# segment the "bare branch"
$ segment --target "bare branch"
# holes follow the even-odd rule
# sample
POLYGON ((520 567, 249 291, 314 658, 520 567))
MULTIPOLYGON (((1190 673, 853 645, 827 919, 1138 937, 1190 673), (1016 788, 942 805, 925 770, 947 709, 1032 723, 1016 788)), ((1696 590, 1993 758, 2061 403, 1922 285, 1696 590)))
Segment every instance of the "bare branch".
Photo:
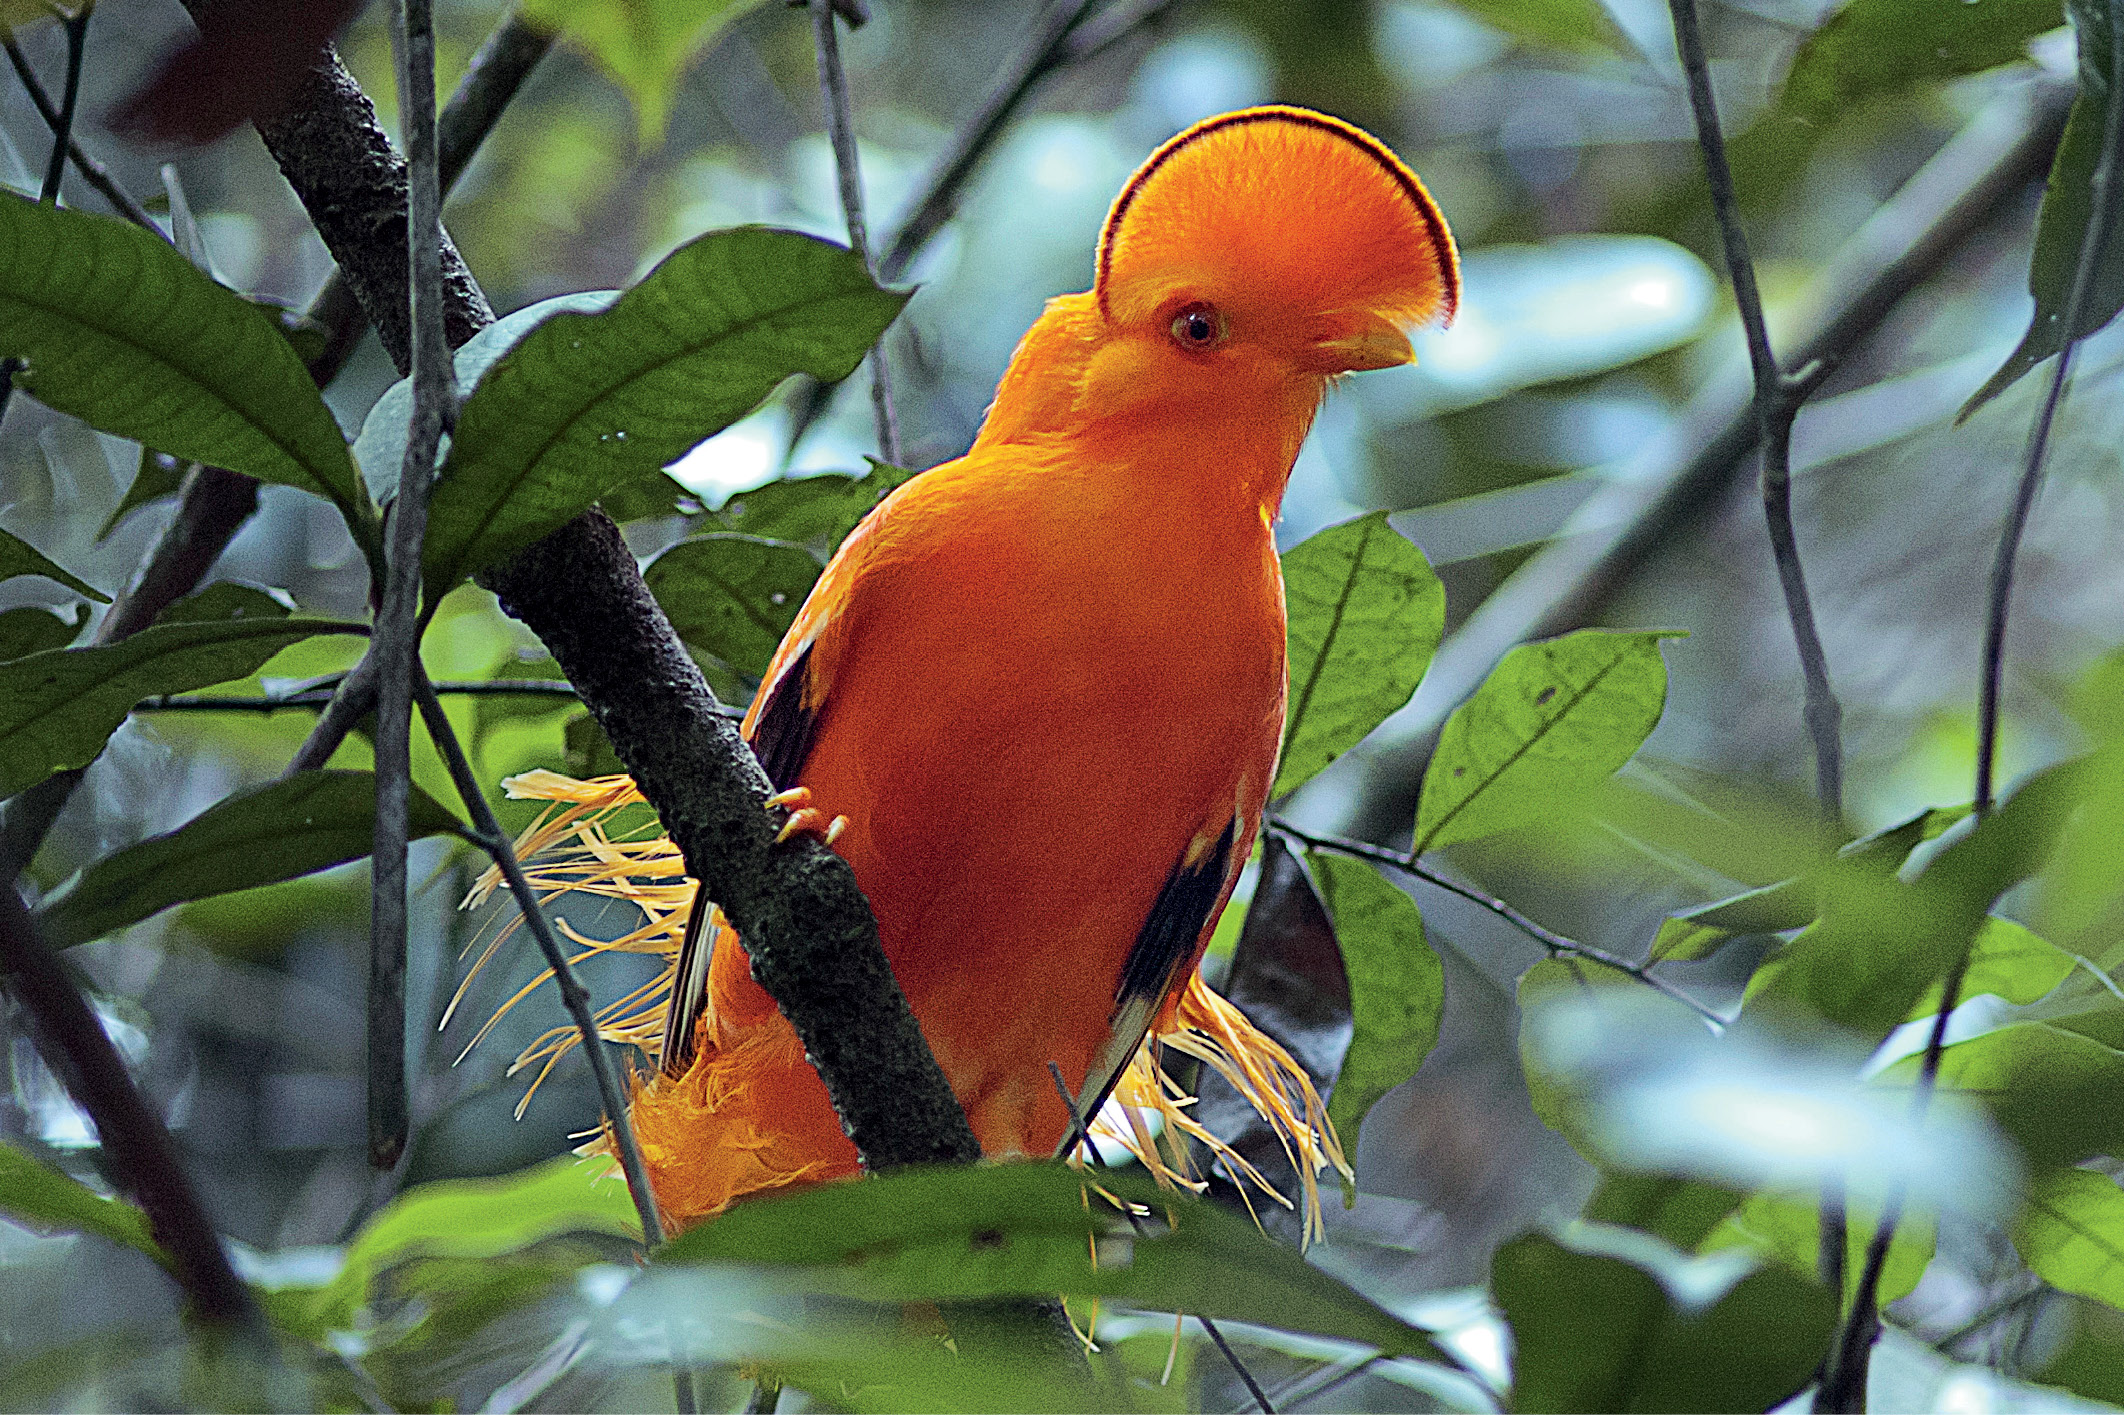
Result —
POLYGON ((418 608, 427 505, 442 435, 455 410, 454 366, 444 331, 441 265, 440 187, 437 170, 433 16, 430 0, 401 0, 391 11, 393 45, 398 61, 398 91, 407 147, 409 218, 407 225, 413 404, 398 490, 391 506, 385 583, 367 656, 377 663, 375 750, 376 797, 368 1007, 369 1149, 372 1166, 388 1170, 403 1152, 409 1123, 404 1066, 408 813, 411 787, 410 714, 421 632, 418 608))
POLYGON ((216 1231, 178 1161, 176 1148, 161 1118, 139 1093, 124 1063, 70 975, 42 939, 13 885, 0 886, 0 970, 34 1024, 38 1048, 90 1119, 121 1183, 145 1212, 156 1241, 170 1257, 172 1272, 201 1322, 263 1334, 263 1321, 248 1287, 236 1276, 216 1231))
MULTIPOLYGON (((812 3, 811 8, 819 79, 824 102, 826 127, 835 158, 839 191, 850 243, 869 273, 876 274, 867 233, 859 162, 847 78, 839 55, 836 11, 831 3, 812 3)), ((881 458, 896 466, 900 464, 899 437, 890 381, 888 358, 883 337, 870 353, 874 417, 881 458)))
MULTIPOLYGON (((2110 84, 2100 156, 2091 178, 2092 208, 2082 239, 2064 316, 2064 340, 2045 396, 2031 428, 2024 463, 1998 548, 1988 596, 1974 809, 1979 820, 1991 811, 2005 639, 2018 549, 2041 481, 2052 426, 2063 399, 2094 276, 2115 215, 2112 195, 2120 155, 2124 155, 2124 97, 2113 88, 2124 72, 2124 0, 2107 0, 2110 84)), ((1900 1194, 1886 1208, 1869 1243, 1854 1300, 1827 1364, 1815 1408, 1825 1411, 1863 1410, 1871 1352, 1880 1330, 1878 1289, 1903 1206, 1900 1194)), ((1974 944, 1967 940, 1946 979, 1923 1053, 1913 1103, 1919 1117, 1926 1113, 1936 1089, 1950 1018, 1960 1003, 1974 944)))
MULTIPOLYGON (((1997 550, 1990 585, 1982 660, 1975 811, 1980 816, 1988 813, 1992 805, 2005 641, 2018 551, 2041 480, 2052 427, 2068 383, 2071 363, 2093 288, 2095 274, 2116 214, 2113 196, 2124 133, 2124 97, 2113 90, 2107 98, 2102 151, 2091 179, 2092 203, 2090 218, 2082 239, 2064 318, 2064 340, 2043 402, 2032 425, 2022 471, 1997 550)), ((2124 7, 2111 0, 2108 6, 2111 47, 2111 83, 2124 80, 2124 7)))
POLYGON ((597 1028, 589 993, 577 978, 507 835, 502 831, 431 682, 416 668, 414 687, 429 735, 443 758, 473 822, 473 840, 500 868, 527 926, 535 938, 588 1057, 606 1119, 649 1247, 660 1245, 665 1236, 640 1150, 630 1124, 626 1099, 597 1028))
POLYGON ((71 125, 62 122, 61 114, 36 76, 12 31, 0 25, 0 43, 33 105, 56 138, 66 128, 65 147, 68 157, 84 179, 125 219, 165 240, 167 236, 137 201, 119 185, 104 165, 84 152, 79 142, 71 135, 71 125))
POLYGON ((54 140, 40 192, 40 203, 56 205, 72 142, 72 132, 77 112, 87 30, 93 15, 94 0, 85 0, 79 9, 63 16, 63 29, 67 46, 67 62, 61 102, 53 129, 54 140))
POLYGON ((1829 363, 1818 359, 1803 375, 1788 376, 1780 369, 1770 344, 1767 325, 1716 109, 1695 0, 1668 0, 1677 47, 1686 78, 1714 212, 1747 343, 1755 386, 1754 407, 1761 447, 1760 493, 1776 566, 1804 677, 1804 720, 1815 750, 1818 810, 1825 825, 1824 849, 1840 844, 1842 812, 1841 710, 1833 691, 1797 545, 1791 510, 1790 453, 1792 427, 1803 401, 1824 378, 1829 363))
POLYGON ((1716 1032, 1728 1025, 1725 1017, 1650 970, 1650 966, 1569 938, 1543 926, 1503 900, 1430 869, 1411 854, 1344 837, 1302 830, 1280 817, 1270 819, 1269 828, 1301 844, 1383 864, 1484 908, 1548 950, 1552 956, 1576 957, 1625 974, 1692 1010, 1716 1032))

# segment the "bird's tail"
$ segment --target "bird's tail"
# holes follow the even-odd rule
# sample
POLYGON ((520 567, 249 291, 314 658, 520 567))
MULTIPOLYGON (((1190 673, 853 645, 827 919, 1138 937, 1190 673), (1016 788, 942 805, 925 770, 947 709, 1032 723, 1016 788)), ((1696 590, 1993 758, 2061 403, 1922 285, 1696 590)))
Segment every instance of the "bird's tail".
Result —
MULTIPOLYGON (((1307 1238, 1320 1233, 1319 1172, 1331 1164, 1347 1182, 1351 1172, 1317 1090, 1288 1052, 1193 974, 1141 1046, 1092 1130, 1129 1148, 1161 1182, 1200 1189, 1184 1140, 1195 1138, 1240 1182, 1291 1208, 1302 1203, 1307 1238), (1196 1057, 1230 1083, 1277 1135, 1303 1186, 1297 1201, 1278 1192, 1253 1165, 1191 1116, 1194 1099, 1157 1065, 1162 1046, 1196 1057)), ((858 1164, 793 1030, 777 1011, 754 1017, 716 1008, 713 987, 709 1007, 698 1026, 696 1054, 681 1077, 669 1077, 654 1065, 634 1076, 631 1115, 661 1209, 679 1229, 757 1191, 855 1174, 858 1164)), ((634 1046, 656 1063, 693 889, 681 856, 627 776, 583 781, 540 769, 504 781, 510 797, 552 804, 516 843, 542 906, 574 894, 622 901, 640 913, 641 924, 610 942, 591 939, 555 916, 555 929, 581 949, 574 961, 614 951, 661 954, 669 961, 657 977, 597 1014, 602 1036, 634 1046)), ((509 1074, 538 1069, 517 1114, 556 1062, 579 1043, 574 1027, 558 1027, 537 1038, 516 1057, 509 1074)), ((486 943, 450 1006, 453 1013, 471 981, 517 928, 512 919, 486 943)), ((504 1003, 473 1040, 475 1045, 503 1014, 552 976, 543 971, 504 1003)), ((467 896, 467 908, 485 902, 502 883, 498 869, 490 867, 467 896)), ((717 952, 736 947, 736 937, 716 912, 717 952)), ((583 1151, 610 1152, 601 1132, 583 1151)))

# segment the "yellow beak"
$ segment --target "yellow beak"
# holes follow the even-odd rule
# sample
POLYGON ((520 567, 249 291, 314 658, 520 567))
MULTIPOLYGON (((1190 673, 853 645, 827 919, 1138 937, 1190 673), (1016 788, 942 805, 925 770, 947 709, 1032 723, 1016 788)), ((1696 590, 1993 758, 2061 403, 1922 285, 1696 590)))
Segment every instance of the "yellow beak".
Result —
POLYGON ((1311 372, 1327 374, 1386 368, 1415 362, 1415 355, 1408 337, 1398 325, 1376 314, 1352 312, 1335 315, 1306 347, 1298 362, 1311 372))

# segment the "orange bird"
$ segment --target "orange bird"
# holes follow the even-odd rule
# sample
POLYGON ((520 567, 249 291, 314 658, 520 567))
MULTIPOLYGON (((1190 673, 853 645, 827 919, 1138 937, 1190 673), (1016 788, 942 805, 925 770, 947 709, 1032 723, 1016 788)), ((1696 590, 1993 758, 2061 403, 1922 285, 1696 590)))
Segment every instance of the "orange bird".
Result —
MULTIPOLYGON (((1201 1135, 1152 1057, 1161 1040, 1213 1064, 1280 1127, 1318 1214, 1313 1174, 1342 1155, 1302 1069, 1200 982, 1195 969, 1253 843, 1279 754, 1286 684, 1283 586, 1271 531, 1294 459, 1328 387, 1341 374, 1411 362, 1406 327, 1452 316, 1458 292, 1457 256, 1445 222, 1418 179, 1383 143, 1344 121, 1294 107, 1261 107, 1205 120, 1160 147, 1122 189, 1102 230, 1092 291, 1055 298, 1019 345, 971 451, 897 488, 838 549, 780 646, 742 725, 797 828, 821 833, 850 863, 875 912, 885 951, 929 1042, 989 1156, 1050 1156, 1076 1129, 1048 1068, 1057 1064, 1090 1120, 1110 1096, 1124 1105, 1102 1122, 1162 1174, 1185 1169, 1184 1150, 1161 1157, 1143 1112, 1161 1112, 1172 1131, 1201 1135)), ((742 941, 694 891, 668 841, 615 843, 602 824, 636 796, 625 777, 582 784, 542 771, 511 782, 514 793, 565 804, 526 836, 552 886, 626 895, 649 919, 619 947, 679 952, 663 980, 619 1006, 611 1031, 660 1054, 660 1067, 637 1083, 632 1114, 662 1209, 680 1227, 753 1192, 856 1173, 858 1160, 793 1030, 751 976, 742 941)), ((573 1034, 553 1033, 524 1060, 559 1056, 573 1034)))

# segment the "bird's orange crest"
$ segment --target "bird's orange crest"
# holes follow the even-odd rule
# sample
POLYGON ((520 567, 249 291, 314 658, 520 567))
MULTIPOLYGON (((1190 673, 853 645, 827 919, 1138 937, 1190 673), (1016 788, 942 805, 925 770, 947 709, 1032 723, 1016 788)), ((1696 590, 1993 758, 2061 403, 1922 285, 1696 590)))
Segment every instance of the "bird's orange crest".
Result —
POLYGON ((1438 208, 1416 175, 1377 138, 1340 119, 1301 108, 1268 105, 1209 118, 1166 142, 1138 169, 1110 209, 1099 247, 1095 287, 1102 311, 1113 319, 1140 314, 1136 302, 1155 304, 1177 272, 1235 287, 1273 290, 1290 304, 1320 310, 1342 308, 1370 310, 1409 325, 1452 320, 1459 298, 1459 269, 1453 239, 1438 208))

